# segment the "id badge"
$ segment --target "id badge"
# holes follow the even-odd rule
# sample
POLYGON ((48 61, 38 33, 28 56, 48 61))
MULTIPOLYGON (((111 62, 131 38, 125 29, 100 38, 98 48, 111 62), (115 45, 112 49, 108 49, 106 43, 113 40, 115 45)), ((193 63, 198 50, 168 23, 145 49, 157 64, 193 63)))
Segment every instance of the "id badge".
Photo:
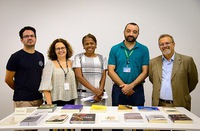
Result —
POLYGON ((64 83, 64 90, 69 90, 69 83, 64 83))
POLYGON ((123 70, 123 72, 130 73, 131 72, 131 68, 129 67, 124 67, 123 70))

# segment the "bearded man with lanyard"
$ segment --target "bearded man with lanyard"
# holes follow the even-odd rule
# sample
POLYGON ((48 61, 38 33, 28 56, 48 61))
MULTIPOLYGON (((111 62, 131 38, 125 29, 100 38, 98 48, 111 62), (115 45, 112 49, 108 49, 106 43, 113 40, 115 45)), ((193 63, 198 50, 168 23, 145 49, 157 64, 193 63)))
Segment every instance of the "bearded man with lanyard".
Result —
POLYGON ((139 34, 139 26, 135 23, 128 23, 125 28, 124 30, 124 34, 125 40, 122 42, 112 47, 109 54, 108 65, 108 74, 114 83, 113 85, 112 92, 112 106, 118 106, 119 104, 137 106, 143 106, 145 101, 143 85, 145 79, 148 75, 149 56, 149 52, 147 47, 145 45, 141 44, 138 42, 136 40, 139 34))

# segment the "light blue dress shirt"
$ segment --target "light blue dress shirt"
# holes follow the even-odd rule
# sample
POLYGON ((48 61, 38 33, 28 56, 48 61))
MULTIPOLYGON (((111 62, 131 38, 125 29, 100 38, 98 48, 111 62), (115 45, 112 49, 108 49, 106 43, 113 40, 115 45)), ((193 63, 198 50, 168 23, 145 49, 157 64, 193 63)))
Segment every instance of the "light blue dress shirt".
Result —
POLYGON ((173 100, 172 90, 171 81, 171 77, 173 66, 174 59, 175 53, 170 60, 169 62, 163 55, 162 60, 163 60, 162 71, 162 80, 160 94, 160 98, 166 100, 173 100))

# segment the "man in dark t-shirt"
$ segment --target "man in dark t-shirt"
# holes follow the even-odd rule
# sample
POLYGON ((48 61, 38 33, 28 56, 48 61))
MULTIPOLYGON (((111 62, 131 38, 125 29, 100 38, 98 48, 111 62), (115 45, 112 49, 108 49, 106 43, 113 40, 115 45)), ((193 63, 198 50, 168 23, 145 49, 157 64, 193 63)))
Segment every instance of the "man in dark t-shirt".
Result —
POLYGON ((38 106, 42 104, 43 103, 42 96, 42 95, 38 90, 40 84, 42 72, 42 70, 44 66, 44 55, 39 52, 35 50, 36 38, 36 31, 33 27, 27 26, 23 28, 22 28, 19 33, 20 39, 24 46, 23 49, 20 50, 11 55, 11 56, 8 61, 6 68, 6 72, 5 81, 8 85, 10 88, 14 90, 14 94, 13 99, 15 107, 21 107, 38 106))

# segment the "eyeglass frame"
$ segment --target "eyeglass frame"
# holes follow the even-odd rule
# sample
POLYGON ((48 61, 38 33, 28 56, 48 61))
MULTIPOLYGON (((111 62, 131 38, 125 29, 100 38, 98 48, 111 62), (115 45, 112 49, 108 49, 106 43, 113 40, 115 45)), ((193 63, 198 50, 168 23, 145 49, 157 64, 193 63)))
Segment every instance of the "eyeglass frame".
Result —
POLYGON ((173 42, 167 42, 163 43, 159 43, 158 45, 161 47, 163 47, 165 45, 170 45, 171 43, 175 43, 173 42))
POLYGON ((66 48, 67 47, 63 47, 59 48, 55 48, 55 51, 65 50, 66 48))
POLYGON ((28 37, 32 38, 35 38, 37 36, 33 35, 24 35, 23 38, 30 38, 28 37))

